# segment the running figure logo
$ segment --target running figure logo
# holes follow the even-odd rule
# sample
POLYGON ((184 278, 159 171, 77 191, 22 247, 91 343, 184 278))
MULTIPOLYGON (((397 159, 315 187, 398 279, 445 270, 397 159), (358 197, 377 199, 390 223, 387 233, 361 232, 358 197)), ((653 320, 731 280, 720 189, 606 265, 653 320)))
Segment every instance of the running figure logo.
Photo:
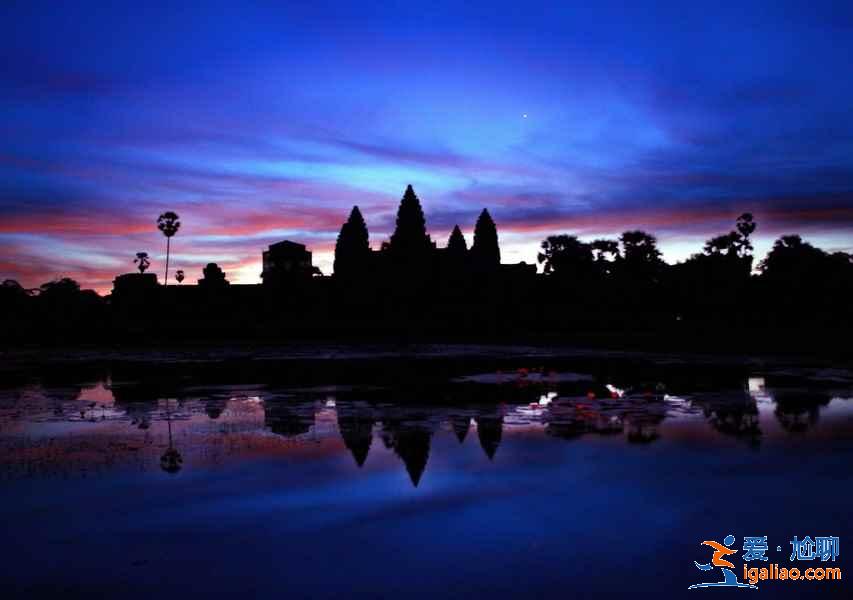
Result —
POLYGON ((736 575, 732 570, 735 566, 723 557, 736 553, 738 551, 729 547, 736 541, 734 535, 729 535, 723 540, 723 544, 710 540, 703 541, 702 545, 710 546, 714 551, 711 562, 706 564, 701 564, 695 561, 694 562, 697 568, 703 571, 709 571, 715 567, 720 567, 723 573, 724 578, 721 582, 700 583, 689 586, 687 589, 715 587, 733 587, 759 589, 757 586, 739 582, 736 575))

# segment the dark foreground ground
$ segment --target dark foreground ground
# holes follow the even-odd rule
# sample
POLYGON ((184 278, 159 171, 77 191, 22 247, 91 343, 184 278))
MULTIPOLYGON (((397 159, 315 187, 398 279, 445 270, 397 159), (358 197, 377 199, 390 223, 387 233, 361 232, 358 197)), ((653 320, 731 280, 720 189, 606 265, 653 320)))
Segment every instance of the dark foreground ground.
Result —
POLYGON ((759 594, 770 597, 849 597, 847 545, 853 532, 848 515, 853 489, 853 369, 843 362, 812 358, 650 354, 510 346, 328 346, 263 347, 14 352, 0 360, 0 508, 4 517, 0 595, 4 598, 152 598, 214 597, 373 598, 666 597, 759 594), (704 540, 722 540, 735 535, 735 572, 743 582, 744 537, 767 535, 769 562, 785 567, 841 567, 843 581, 763 581, 757 590, 686 590, 691 584, 722 579, 719 568, 705 573, 694 566, 712 559, 704 540), (841 550, 835 561, 790 561, 792 537, 838 536, 841 550))
POLYGON ((79 346, 30 346, 0 348, 0 375, 8 386, 48 377, 84 380, 118 374, 137 381, 164 381, 170 384, 201 378, 207 381, 280 381, 284 383, 377 383, 410 385, 429 378, 441 382, 451 377, 477 372, 524 368, 545 370, 584 369, 603 377, 612 371, 647 376, 699 369, 704 375, 726 372, 741 374, 766 367, 804 369, 853 368, 853 356, 835 351, 816 352, 810 347, 773 352, 772 346, 761 352, 734 348, 703 350, 696 339, 691 347, 664 346, 665 350, 649 350, 636 338, 634 344, 621 347, 613 340, 598 340, 596 345, 578 346, 539 343, 525 344, 407 343, 370 342, 360 343, 300 342, 289 344, 250 343, 126 344, 79 346))

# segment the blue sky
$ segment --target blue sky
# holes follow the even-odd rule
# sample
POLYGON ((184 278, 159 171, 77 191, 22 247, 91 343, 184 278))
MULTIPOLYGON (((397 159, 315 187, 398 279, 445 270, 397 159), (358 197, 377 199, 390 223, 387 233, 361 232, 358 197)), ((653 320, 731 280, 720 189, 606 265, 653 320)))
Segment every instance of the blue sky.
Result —
POLYGON ((761 254, 779 234, 797 232, 824 248, 853 250, 853 6, 843 2, 756 2, 554 3, 450 2, 309 2, 179 3, 7 2, 0 10, 2 129, 0 140, 0 275, 33 285, 68 273, 89 286, 106 292, 114 275, 131 269, 135 252, 149 251, 159 272, 165 245, 153 222, 164 209, 180 213, 184 226, 174 242, 175 264, 194 280, 209 260, 220 262, 233 281, 258 282, 261 249, 285 237, 307 243, 327 273, 337 229, 354 203, 363 209, 375 248, 390 234, 397 203, 407 183, 412 183, 422 200, 432 235, 442 244, 456 222, 469 237, 478 211, 487 206, 497 221, 505 261, 534 260, 539 242, 548 234, 568 232, 592 239, 639 226, 659 235, 666 258, 674 262, 700 249, 705 238, 728 230, 740 211, 752 211, 759 222, 757 251, 761 254))

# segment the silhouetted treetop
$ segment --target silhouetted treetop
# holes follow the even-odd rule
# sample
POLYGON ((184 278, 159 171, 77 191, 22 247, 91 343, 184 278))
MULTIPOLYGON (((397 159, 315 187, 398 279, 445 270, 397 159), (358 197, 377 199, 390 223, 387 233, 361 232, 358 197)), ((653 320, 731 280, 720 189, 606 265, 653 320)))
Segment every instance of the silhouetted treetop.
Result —
POLYGON ((753 217, 750 213, 744 213, 737 218, 735 229, 728 233, 716 236, 708 240, 703 249, 706 256, 717 257, 725 256, 732 259, 737 258, 750 258, 749 262, 751 266, 751 253, 753 249, 749 236, 755 231, 756 227, 753 217))
POLYGON ((334 272, 338 275, 345 275, 364 268, 370 252, 368 231, 364 220, 358 206, 354 206, 347 221, 342 226, 335 245, 334 272))
POLYGON ((641 263, 648 264, 656 264, 661 262, 661 254, 657 247, 657 241, 656 237, 643 231, 637 230, 623 232, 620 239, 623 249, 622 257, 626 262, 637 264, 641 263))
POLYGON ((743 213, 737 220, 733 230, 725 234, 715 236, 705 242, 703 253, 692 255, 686 262, 675 267, 676 279, 681 290, 691 301, 694 309, 697 313, 711 309, 715 311, 734 302, 745 294, 752 269, 752 246, 749 241, 749 235, 757 228, 751 214, 743 213))
POLYGON ((22 293, 26 294, 26 290, 18 281, 11 279, 5 279, 0 286, 4 291, 11 293, 22 293))
POLYGON ((720 255, 733 257, 737 255, 741 246, 741 235, 734 231, 727 234, 716 236, 710 239, 705 244, 704 249, 705 255, 720 255))
POLYGON ((390 239, 389 248, 392 252, 400 255, 421 254, 429 250, 432 244, 429 236, 426 232, 425 218, 420 202, 411 185, 408 185, 399 205, 396 221, 396 228, 390 239))
POLYGON ((137 252, 134 262, 141 273, 144 273, 146 269, 150 266, 150 260, 147 252, 137 252))
POLYGON ((596 262, 607 261, 612 261, 620 257, 619 243, 617 240, 597 239, 590 243, 590 247, 593 253, 596 262))
POLYGON ((799 235, 785 235, 776 240, 771 250, 763 261, 759 265, 758 269, 767 276, 773 278, 799 279, 804 276, 817 275, 822 269, 826 262, 827 256, 825 252, 804 241, 799 235))
POLYGON ((13 336, 10 325, 13 321, 15 327, 20 327, 23 332, 29 329, 23 316, 28 314, 32 305, 31 292, 20 285, 18 281, 11 279, 5 279, 0 286, 0 328, 3 332, 4 341, 8 343, 13 336))
POLYGON ((848 253, 840 251, 830 254, 829 258, 840 267, 853 267, 853 254, 848 253))
MULTIPOLYGON (((625 231, 620 237, 620 242, 622 246, 622 255, 614 266, 623 285, 632 286, 639 286, 645 288, 658 285, 667 266, 662 259, 655 236, 640 230, 625 231)), ((650 296, 643 298, 650 300, 650 296)))
POLYGON ((167 211, 158 216, 157 223, 157 227, 167 238, 175 235, 181 226, 181 223, 177 214, 171 211, 167 211))
POLYGON ((745 256, 751 254, 753 247, 748 237, 755 231, 757 225, 755 222, 752 214, 747 212, 740 215, 736 222, 736 231, 740 234, 739 249, 738 248, 740 256, 745 256))
POLYGON ((471 255, 476 264, 483 266, 495 266, 500 264, 500 251, 499 247, 497 229, 495 224, 487 209, 483 209, 476 222, 474 232, 473 243, 471 249, 471 255))
POLYGON ((40 286, 40 296, 43 297, 51 295, 55 295, 59 296, 71 294, 72 295, 79 293, 80 289, 79 283, 73 279, 65 277, 63 278, 45 283, 40 286))
POLYGON ((606 278, 610 278, 613 274, 615 265, 621 257, 618 240, 598 239, 590 243, 589 246, 593 256, 595 269, 600 276, 606 278))
POLYGON ((455 225, 448 239, 447 245, 447 249, 453 256, 464 256, 468 249, 467 247, 467 243, 458 225, 455 225))
POLYGON ((589 245, 579 240, 576 236, 563 234, 549 237, 541 243, 542 250, 537 257, 538 262, 545 265, 543 269, 546 274, 553 274, 559 276, 575 276, 589 274, 593 260, 593 256, 589 245))
POLYGON ((15 302, 25 300, 31 296, 31 292, 22 286, 18 281, 11 279, 5 279, 0 286, 0 297, 5 303, 6 301, 15 302))

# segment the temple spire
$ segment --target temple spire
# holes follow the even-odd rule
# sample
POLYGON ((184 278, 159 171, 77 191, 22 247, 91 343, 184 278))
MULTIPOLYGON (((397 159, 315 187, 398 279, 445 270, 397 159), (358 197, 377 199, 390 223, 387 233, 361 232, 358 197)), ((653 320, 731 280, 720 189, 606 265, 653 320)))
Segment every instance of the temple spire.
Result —
POLYGON ((425 253, 432 245, 430 238, 426 231, 425 217, 419 200, 412 186, 408 185, 401 200, 398 210, 395 230, 391 237, 389 247, 392 252, 401 256, 419 255, 425 253))
POLYGON ((352 208, 348 219, 342 226, 336 242, 334 261, 334 273, 339 276, 353 274, 365 268, 370 252, 368 231, 362 215, 357 205, 352 208))
POLYGON ((455 225, 449 237, 447 245, 447 250, 454 255, 463 255, 468 251, 467 243, 458 225, 455 225))
POLYGON ((484 208, 477 220, 475 227, 473 244, 471 250, 472 257, 477 265, 483 267, 493 267, 500 264, 500 253, 496 226, 487 209, 484 208))

